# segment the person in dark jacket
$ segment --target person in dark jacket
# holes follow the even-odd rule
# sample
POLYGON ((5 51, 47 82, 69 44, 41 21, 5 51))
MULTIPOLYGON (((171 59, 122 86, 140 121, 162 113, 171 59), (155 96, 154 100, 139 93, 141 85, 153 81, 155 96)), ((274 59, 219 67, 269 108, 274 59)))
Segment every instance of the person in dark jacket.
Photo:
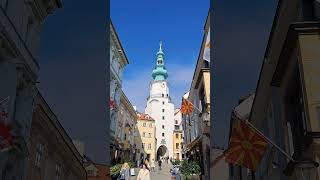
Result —
POLYGON ((158 161, 159 170, 161 170, 162 160, 160 158, 158 161))

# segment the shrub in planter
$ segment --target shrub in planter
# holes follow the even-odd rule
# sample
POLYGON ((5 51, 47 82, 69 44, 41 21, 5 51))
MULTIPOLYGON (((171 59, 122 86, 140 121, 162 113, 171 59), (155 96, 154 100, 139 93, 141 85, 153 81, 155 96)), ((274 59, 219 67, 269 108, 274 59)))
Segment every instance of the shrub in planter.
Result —
POLYGON ((110 168, 110 174, 112 178, 112 179, 117 178, 120 173, 120 172, 122 165, 123 164, 117 164, 113 166, 110 168))
POLYGON ((179 160, 173 160, 172 163, 172 165, 176 166, 181 164, 181 161, 179 160))
POLYGON ((185 180, 187 180, 191 179, 191 177, 195 174, 199 174, 201 169, 198 163, 197 162, 184 160, 181 165, 180 170, 185 180))

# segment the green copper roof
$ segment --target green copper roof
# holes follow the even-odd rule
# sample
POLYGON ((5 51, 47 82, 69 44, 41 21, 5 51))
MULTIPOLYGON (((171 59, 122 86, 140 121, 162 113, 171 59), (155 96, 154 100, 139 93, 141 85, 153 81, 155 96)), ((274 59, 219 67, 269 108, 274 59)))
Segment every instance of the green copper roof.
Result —
POLYGON ((160 40, 160 47, 158 52, 157 53, 157 62, 155 68, 152 73, 152 76, 155 81, 164 80, 168 77, 168 74, 166 69, 164 65, 164 54, 162 50, 162 43, 160 40))

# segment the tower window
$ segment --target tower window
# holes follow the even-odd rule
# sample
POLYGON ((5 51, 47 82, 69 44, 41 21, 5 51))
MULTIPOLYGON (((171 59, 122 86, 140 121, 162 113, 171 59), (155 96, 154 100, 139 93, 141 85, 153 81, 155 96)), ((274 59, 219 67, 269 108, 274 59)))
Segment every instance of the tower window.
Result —
POLYGON ((178 124, 178 122, 179 121, 175 120, 175 124, 178 124))
POLYGON ((162 97, 164 97, 164 94, 162 94, 162 97))
POLYGON ((165 118, 163 115, 162 117, 163 121, 165 118))
POLYGON ((164 110, 166 109, 162 109, 162 112, 166 111, 164 110))
POLYGON ((164 105, 165 103, 163 100, 162 104, 164 105))
POLYGON ((176 138, 178 139, 178 134, 176 134, 176 138))
POLYGON ((168 93, 167 96, 168 98, 168 93))
POLYGON ((166 128, 164 127, 166 126, 162 125, 162 129, 166 128))
POLYGON ((164 135, 166 134, 162 133, 162 137, 166 136, 164 135))

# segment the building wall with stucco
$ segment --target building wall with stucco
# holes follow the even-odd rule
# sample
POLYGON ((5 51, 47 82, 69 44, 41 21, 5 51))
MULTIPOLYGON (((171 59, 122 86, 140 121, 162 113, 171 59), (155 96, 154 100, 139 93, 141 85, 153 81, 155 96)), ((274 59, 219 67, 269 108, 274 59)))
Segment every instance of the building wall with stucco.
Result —
POLYGON ((137 125, 137 129, 135 137, 136 153, 136 160, 138 160, 145 159, 149 157, 149 160, 156 160, 156 135, 155 137, 156 131, 156 127, 154 119, 150 118, 152 117, 146 114, 138 113, 138 117, 136 127, 137 125))

